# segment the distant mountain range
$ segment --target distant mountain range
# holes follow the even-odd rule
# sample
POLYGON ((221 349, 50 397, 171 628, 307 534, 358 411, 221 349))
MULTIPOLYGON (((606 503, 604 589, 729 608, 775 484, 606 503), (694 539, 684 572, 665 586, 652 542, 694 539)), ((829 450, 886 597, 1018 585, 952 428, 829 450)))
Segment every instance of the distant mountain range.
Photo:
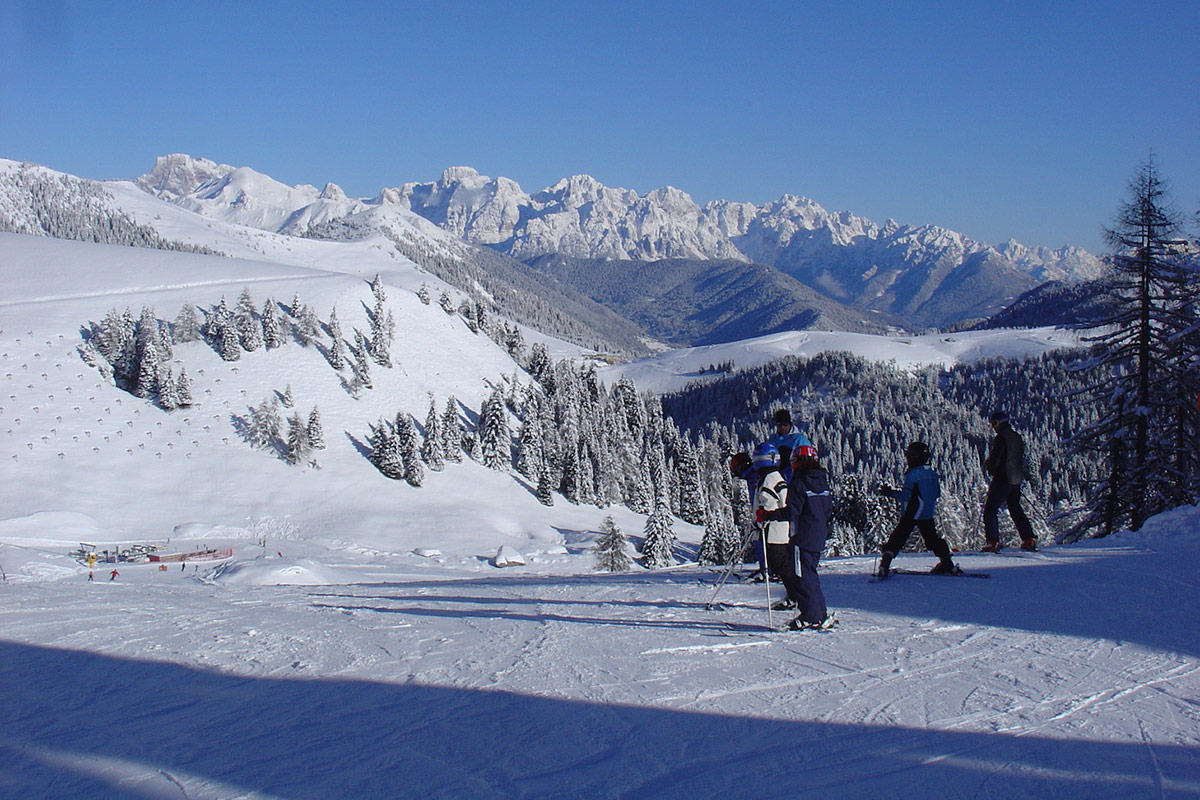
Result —
POLYGON ((1035 248, 1012 242, 993 247, 936 225, 908 226, 889 220, 881 225, 846 212, 830 213, 812 200, 792 195, 766 205, 721 200, 700 207, 685 192, 669 186, 641 195, 631 190, 608 187, 586 175, 572 176, 531 195, 510 179, 485 177, 469 167, 450 167, 436 182, 410 183, 384 189, 374 198, 349 198, 336 184, 287 186, 257 172, 183 155, 164 156, 136 184, 164 200, 225 221, 292 235, 331 230, 330 223, 391 206, 413 212, 460 238, 518 259, 642 325, 655 336, 677 343, 695 344, 801 327, 873 332, 888 327, 944 327, 987 318, 1045 281, 1075 282, 1099 277, 1104 260, 1079 248, 1035 248))

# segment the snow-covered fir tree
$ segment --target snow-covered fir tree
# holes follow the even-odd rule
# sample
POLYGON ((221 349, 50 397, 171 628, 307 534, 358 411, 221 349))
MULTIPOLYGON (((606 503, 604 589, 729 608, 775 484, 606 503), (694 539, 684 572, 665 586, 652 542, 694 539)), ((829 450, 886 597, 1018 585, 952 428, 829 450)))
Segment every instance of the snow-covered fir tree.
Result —
POLYGON ((290 409, 294 407, 294 398, 291 385, 290 383, 286 385, 284 390, 279 397, 280 401, 284 407, 290 409))
POLYGON ((352 352, 353 358, 351 365, 353 376, 350 384, 352 392, 356 395, 362 389, 373 389, 371 378, 371 360, 369 352, 369 343, 365 335, 356 328, 355 333, 355 345, 352 352))
POLYGON ((452 395, 447 398, 445 409, 442 415, 441 429, 443 444, 443 455, 446 461, 456 463, 461 462, 463 452, 462 427, 459 418, 456 398, 452 395))
POLYGON ((405 474, 405 480, 414 487, 419 487, 423 484, 424 476, 424 469, 419 455, 421 446, 416 428, 410 415, 404 412, 399 412, 396 417, 395 424, 395 434, 405 474))
POLYGON ((481 408, 478 439, 479 438, 483 464, 489 468, 502 471, 511 468, 511 439, 503 396, 500 390, 496 388, 481 408))
POLYGON ((158 348, 153 340, 148 340, 141 350, 138 375, 134 389, 134 395, 144 399, 156 399, 159 387, 159 375, 161 368, 161 363, 158 353, 158 348))
POLYGON ((177 396, 179 407, 190 407, 193 403, 193 396, 191 386, 191 381, 187 374, 186 369, 181 366, 180 373, 177 384, 177 396))
POLYGON ((243 349, 249 352, 257 351, 263 344, 263 328, 257 316, 254 303, 248 288, 244 288, 240 295, 234 311, 236 326, 243 349))
POLYGON ((549 507, 554 505, 553 488, 554 480, 551 465, 547 459, 543 459, 540 465, 537 480, 536 497, 541 504, 549 507))
POLYGON ((182 306, 173 323, 173 335, 176 342, 185 343, 200 341, 202 337, 200 320, 195 306, 191 302, 182 306))
POLYGON ((296 334, 299 338, 303 346, 308 347, 321 340, 323 335, 319 318, 316 313, 311 307, 305 306, 301 311, 295 327, 296 334))
POLYGON ((346 366, 345 351, 340 323, 336 311, 336 306, 331 311, 328 326, 330 338, 330 345, 328 351, 328 359, 330 364, 335 370, 340 371, 346 366))
POLYGON ((248 429, 249 440, 254 447, 261 449, 275 447, 280 438, 280 433, 283 423, 279 413, 278 402, 274 395, 265 399, 251 411, 248 429))
POLYGON ((289 315, 294 319, 299 320, 305 308, 305 304, 301 300, 297 291, 294 295, 288 310, 289 315))
POLYGON ((644 566, 651 569, 657 569, 672 566, 675 562, 673 552, 676 541, 673 525, 673 518, 669 508, 666 468, 660 451, 652 471, 656 488, 654 509, 648 517, 643 533, 642 553, 644 566))
POLYGON ((444 454, 444 443, 435 399, 431 394, 429 408, 426 416, 424 436, 420 453, 422 459, 432 471, 438 472, 443 470, 445 465, 444 454))
POLYGON ((307 422, 307 433, 309 444, 312 449, 319 450, 325 449, 325 445, 323 428, 318 407, 314 406, 309 414, 307 422))
POLYGON ((439 304, 447 315, 454 315, 457 311, 457 306, 451 297, 448 292, 443 291, 439 298, 439 304))
POLYGON ((370 284, 371 291, 378 303, 381 304, 386 301, 387 297, 385 288, 380 273, 376 273, 370 284))
POLYGON ((394 480, 400 480, 405 478, 405 470, 398 439, 389 423, 385 419, 380 419, 377 425, 372 426, 371 432, 368 440, 371 447, 370 460, 383 475, 394 480))
POLYGON ((159 386, 158 401, 160 407, 167 411, 171 411, 176 409, 180 406, 178 389, 178 385, 174 376, 172 368, 167 367, 166 374, 159 379, 159 386))
POLYGON ((273 298, 268 298, 264 304, 260 316, 264 343, 267 349, 273 349, 283 346, 287 340, 284 320, 280 317, 277 304, 273 298))
POLYGON ((427 284, 423 282, 416 293, 418 298, 423 305, 430 305, 431 299, 427 284))
POLYGON ((294 465, 304 463, 308 458, 311 448, 308 437, 307 422, 297 413, 293 413, 287 420, 288 428, 285 458, 287 462, 294 465))
POLYGON ((610 514, 603 521, 599 535, 593 548, 596 560, 595 569, 599 571, 614 572, 630 570, 632 561, 627 551, 628 541, 610 514))

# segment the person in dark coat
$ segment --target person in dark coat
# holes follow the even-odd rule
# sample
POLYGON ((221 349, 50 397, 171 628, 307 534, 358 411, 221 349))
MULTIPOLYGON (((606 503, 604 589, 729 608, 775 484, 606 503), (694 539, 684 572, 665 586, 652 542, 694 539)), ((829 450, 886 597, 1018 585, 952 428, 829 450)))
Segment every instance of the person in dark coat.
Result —
POLYGON ((1020 537, 1022 550, 1033 551, 1037 550, 1035 536, 1028 518, 1021 505, 1021 485, 1025 477, 1024 466, 1024 455, 1025 451, 1023 438, 1010 426, 1008 414, 998 410, 990 414, 989 421, 996 434, 984 465, 985 470, 990 477, 988 490, 983 509, 983 518, 986 543, 982 550, 986 552, 996 552, 1000 551, 998 514, 1001 506, 1006 506, 1020 537))
POLYGON ((832 500, 827 472, 817 460, 815 446, 802 444, 792 452, 792 477, 787 489, 787 501, 784 509, 767 515, 767 519, 786 518, 789 522, 789 544, 792 556, 784 561, 782 578, 790 599, 795 600, 799 612, 787 627, 793 630, 822 630, 833 626, 835 621, 828 611, 816 568, 827 539, 832 512, 832 500))
POLYGON ((930 571, 935 574, 954 574, 962 572, 953 562, 949 545, 936 531, 935 522, 937 501, 940 495, 940 483, 938 475, 929 465, 931 454, 929 447, 923 442, 914 441, 905 449, 905 456, 908 467, 902 489, 883 489, 880 494, 899 500, 902 511, 901 518, 888 540, 882 545, 880 562, 877 576, 884 579, 888 576, 891 562, 904 547, 914 527, 918 529, 928 550, 939 558, 939 562, 930 571))

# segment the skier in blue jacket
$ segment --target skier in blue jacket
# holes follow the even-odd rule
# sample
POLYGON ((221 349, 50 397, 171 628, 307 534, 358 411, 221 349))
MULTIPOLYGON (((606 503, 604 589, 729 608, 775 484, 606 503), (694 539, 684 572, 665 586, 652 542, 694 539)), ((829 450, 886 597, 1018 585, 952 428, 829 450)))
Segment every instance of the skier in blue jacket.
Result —
POLYGON ((787 590, 788 598, 796 603, 799 612, 787 627, 793 630, 825 630, 836 624, 836 620, 829 614, 817 572, 818 563, 828 535, 832 509, 832 500, 827 473, 818 461, 815 447, 808 443, 792 450, 792 478, 787 487, 787 502, 782 510, 765 514, 767 520, 786 518, 789 522, 789 544, 791 558, 785 559, 781 578, 787 590))
POLYGON ((905 449, 905 456, 908 466, 902 489, 883 489, 880 494, 900 500, 902 516, 888 540, 881 546, 881 555, 877 576, 884 579, 889 575, 891 562, 904 547, 914 527, 921 533, 926 547, 939 558, 939 562, 930 571, 934 574, 957 574, 962 572, 952 561, 949 546, 943 538, 937 534, 935 524, 936 504, 940 494, 940 482, 937 474, 929 465, 931 454, 927 444, 916 440, 905 449))
POLYGON ((791 480, 791 470, 792 452, 802 446, 812 447, 813 444, 806 435, 801 432, 793 425, 790 411, 784 407, 774 411, 773 420, 777 432, 768 437, 766 443, 774 446, 779 452, 781 468, 781 474, 784 480, 791 480))

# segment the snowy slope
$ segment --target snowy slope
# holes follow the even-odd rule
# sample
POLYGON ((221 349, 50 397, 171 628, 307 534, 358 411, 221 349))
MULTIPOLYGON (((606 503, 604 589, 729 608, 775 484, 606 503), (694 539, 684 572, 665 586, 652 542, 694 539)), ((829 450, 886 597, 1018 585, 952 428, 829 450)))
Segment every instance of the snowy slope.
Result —
POLYGON ((735 342, 674 350, 605 368, 601 374, 609 383, 627 375, 641 388, 659 393, 678 390, 691 381, 712 378, 712 366, 732 362, 734 369, 752 368, 786 356, 811 357, 826 351, 845 351, 873 361, 893 362, 902 369, 931 365, 952 366, 957 363, 997 357, 1020 358, 1036 356, 1054 349, 1080 346, 1079 336, 1073 332, 1052 328, 1032 329, 993 330, 908 336, 882 336, 842 332, 798 331, 781 333, 735 342))

